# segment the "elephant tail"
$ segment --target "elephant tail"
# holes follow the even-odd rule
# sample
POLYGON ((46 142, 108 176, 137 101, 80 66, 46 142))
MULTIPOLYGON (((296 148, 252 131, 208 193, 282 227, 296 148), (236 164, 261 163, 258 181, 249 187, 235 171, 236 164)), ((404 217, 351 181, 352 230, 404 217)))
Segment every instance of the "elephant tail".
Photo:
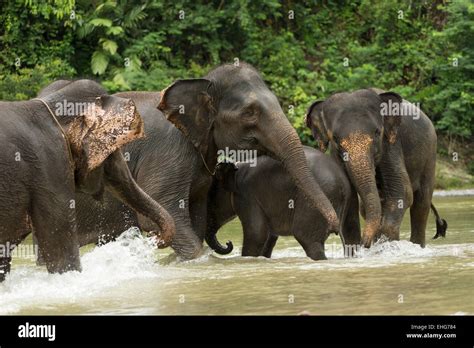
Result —
POLYGON ((233 250, 233 244, 231 241, 227 241, 226 246, 225 248, 218 240, 215 233, 206 233, 205 239, 208 246, 212 248, 215 252, 221 255, 225 255, 231 253, 233 250))
POLYGON ((433 238, 433 239, 437 239, 440 236, 444 237, 446 236, 446 232, 448 225, 446 221, 447 220, 442 219, 439 214, 434 205, 432 203, 431 205, 431 209, 433 212, 436 218, 436 234, 433 238))

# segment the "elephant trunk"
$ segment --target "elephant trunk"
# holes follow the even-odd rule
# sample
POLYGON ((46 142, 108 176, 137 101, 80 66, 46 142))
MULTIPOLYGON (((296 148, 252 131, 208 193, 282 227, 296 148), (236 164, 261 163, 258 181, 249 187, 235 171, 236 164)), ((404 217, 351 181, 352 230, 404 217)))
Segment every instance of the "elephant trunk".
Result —
POLYGON ((276 130, 268 133, 272 135, 273 146, 266 146, 272 152, 271 156, 282 162, 283 165, 294 181, 297 187, 303 194, 313 208, 317 209, 328 223, 328 232, 339 232, 339 221, 336 212, 328 199, 311 173, 308 166, 301 142, 296 132, 285 118, 281 121, 276 123, 276 130))
MULTIPOLYGON (((219 180, 213 180, 208 196, 207 221, 207 228, 205 236, 205 240, 209 247, 213 249, 217 253, 223 255, 230 254, 233 250, 233 243, 228 240, 225 247, 219 242, 216 235, 222 225, 234 218, 236 214, 233 207, 232 200, 232 193, 228 192, 223 188, 222 184, 219 180)), ((221 174, 219 166, 216 172, 216 177, 221 174)), ((232 167, 232 173, 235 171, 232 167)))
POLYGON ((217 253, 221 255, 225 255, 231 253, 233 250, 233 244, 230 240, 226 242, 226 247, 223 246, 218 240, 216 236, 217 232, 217 230, 213 233, 208 231, 206 234, 205 238, 206 242, 210 248, 211 248, 217 253))
POLYGON ((364 157, 354 162, 350 161, 347 165, 350 178, 358 193, 361 198, 365 211, 365 215, 366 221, 362 238, 365 247, 370 247, 380 226, 381 218, 381 204, 379 195, 376 184, 375 174, 375 170, 372 162, 366 153, 364 157))
POLYGON ((104 169, 107 189, 117 198, 140 214, 153 220, 159 228, 159 230, 149 232, 157 238, 157 247, 164 248, 170 245, 176 232, 175 221, 168 211, 141 189, 133 178, 131 173, 120 150, 115 150, 107 159, 104 163, 104 169))

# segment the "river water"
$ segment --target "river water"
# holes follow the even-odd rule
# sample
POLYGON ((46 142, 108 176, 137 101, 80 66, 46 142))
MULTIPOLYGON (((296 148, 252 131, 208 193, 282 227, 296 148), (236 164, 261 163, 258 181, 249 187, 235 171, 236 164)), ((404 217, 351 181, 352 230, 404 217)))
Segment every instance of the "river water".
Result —
POLYGON ((430 240, 435 233, 434 217, 430 215, 427 236, 427 247, 423 249, 409 242, 409 220, 407 216, 402 226, 402 240, 377 244, 358 258, 344 259, 338 236, 332 236, 326 243, 328 260, 315 262, 306 257, 302 249, 292 237, 280 238, 276 246, 273 258, 244 258, 239 255, 242 238, 241 228, 237 219, 231 222, 218 234, 221 241, 233 240, 235 249, 229 256, 218 256, 207 249, 203 256, 193 261, 177 262, 170 249, 156 250, 150 240, 139 235, 133 230, 126 231, 119 240, 100 247, 88 246, 82 249, 83 273, 71 272, 61 275, 47 274, 45 268, 35 266, 34 260, 23 257, 15 257, 12 272, 0 286, 0 314, 150 314, 183 315, 198 314, 243 315, 262 314, 295 315, 303 312, 315 315, 332 314, 421 314, 474 315, 474 196, 457 197, 436 197, 434 201, 440 213, 449 223, 446 239, 430 240))

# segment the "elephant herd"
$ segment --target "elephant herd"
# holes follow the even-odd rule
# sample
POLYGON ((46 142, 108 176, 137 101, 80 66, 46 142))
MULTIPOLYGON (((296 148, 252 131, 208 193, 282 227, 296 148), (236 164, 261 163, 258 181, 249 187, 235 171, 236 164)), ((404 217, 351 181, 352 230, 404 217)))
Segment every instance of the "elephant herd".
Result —
POLYGON ((220 227, 237 216, 241 220, 244 237, 242 256, 270 256, 278 237, 293 235, 313 261, 325 259, 324 244, 330 233, 339 234, 349 257, 358 246, 368 247, 382 235, 394 240, 399 239, 400 225, 406 209, 410 209, 411 241, 424 247, 427 219, 431 208, 436 215, 437 236, 446 234, 447 222, 441 219, 431 201, 434 186, 437 140, 433 125, 425 114, 395 93, 372 89, 335 94, 324 101, 316 101, 307 109, 306 124, 311 130, 319 149, 303 146, 276 98, 253 67, 247 64, 226 64, 213 69, 204 78, 179 80, 160 92, 126 92, 110 95, 96 82, 89 80, 58 80, 43 89, 36 98, 26 101, 0 103, 0 246, 0 281, 5 279, 11 264, 11 251, 32 232, 38 247, 38 259, 50 273, 81 269, 79 247, 87 244, 108 242, 132 226, 138 226, 155 237, 159 248, 170 246, 181 259, 191 259, 200 256, 204 240, 219 254, 232 252, 232 243, 222 246, 215 236, 220 227), (230 161, 217 153, 228 150, 259 154, 254 163, 230 161), (380 112, 388 106, 409 106, 417 117, 380 112), (361 232, 359 210, 366 222, 361 232), (323 154, 330 147, 330 155, 323 154))

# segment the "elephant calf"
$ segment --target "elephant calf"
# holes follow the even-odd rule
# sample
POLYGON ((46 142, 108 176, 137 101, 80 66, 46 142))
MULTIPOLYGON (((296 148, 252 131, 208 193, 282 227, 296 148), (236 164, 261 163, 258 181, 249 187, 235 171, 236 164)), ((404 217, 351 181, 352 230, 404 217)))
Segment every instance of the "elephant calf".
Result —
MULTIPOLYGON (((232 243, 228 241, 226 249, 219 243, 216 237, 218 229, 237 215, 242 222, 244 237, 242 256, 261 256, 270 257, 278 236, 294 236, 304 249, 308 257, 314 260, 326 259, 324 248, 324 243, 328 237, 326 221, 319 212, 311 207, 280 162, 266 156, 259 156, 257 165, 253 167, 248 163, 240 163, 236 166, 232 163, 220 163, 216 171, 215 180, 210 192, 208 212, 208 227, 206 240, 210 247, 220 254, 227 254, 233 249, 232 243)), ((360 245, 360 229, 357 206, 357 199, 343 170, 333 159, 310 147, 304 147, 304 152, 312 174, 335 209, 340 221, 340 236, 346 250, 354 250, 348 246, 360 245)))

